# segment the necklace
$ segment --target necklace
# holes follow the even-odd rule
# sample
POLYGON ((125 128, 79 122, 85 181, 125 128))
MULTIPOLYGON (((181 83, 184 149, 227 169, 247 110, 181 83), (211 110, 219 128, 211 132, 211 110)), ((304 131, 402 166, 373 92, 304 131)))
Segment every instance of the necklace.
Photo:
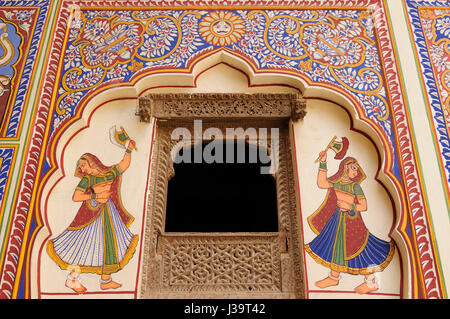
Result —
POLYGON ((351 181, 349 177, 347 176, 345 176, 341 178, 341 182, 346 183, 350 182, 351 181))

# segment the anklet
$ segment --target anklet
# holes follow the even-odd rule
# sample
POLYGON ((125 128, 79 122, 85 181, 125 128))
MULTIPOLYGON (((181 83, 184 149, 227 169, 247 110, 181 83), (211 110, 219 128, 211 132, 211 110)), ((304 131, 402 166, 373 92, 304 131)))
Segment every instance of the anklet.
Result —
POLYGON ((372 288, 377 285, 377 282, 375 276, 373 279, 369 280, 365 278, 364 277, 364 281, 370 289, 371 288, 372 288))
POLYGON ((108 279, 104 280, 100 278, 100 283, 102 284, 106 284, 112 281, 112 277, 111 277, 108 279))
POLYGON ((80 276, 73 277, 73 276, 69 274, 67 277, 68 280, 73 281, 80 281, 80 276))
POLYGON ((340 277, 334 277, 330 272, 328 277, 334 280, 339 281, 341 279, 341 275, 338 276, 340 277))

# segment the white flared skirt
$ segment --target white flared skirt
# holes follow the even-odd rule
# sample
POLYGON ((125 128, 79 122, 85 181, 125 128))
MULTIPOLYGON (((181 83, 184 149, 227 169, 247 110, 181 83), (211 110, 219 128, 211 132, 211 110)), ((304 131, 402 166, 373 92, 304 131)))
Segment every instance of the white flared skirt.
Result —
MULTIPOLYGON (((65 264, 92 267, 102 267, 104 264, 105 249, 104 234, 104 229, 103 222, 105 213, 109 212, 110 216, 111 225, 115 238, 116 254, 119 264, 128 252, 131 242, 135 237, 129 230, 123 222, 113 202, 109 199, 106 204, 107 210, 104 208, 102 213, 97 217, 95 221, 80 229, 74 230, 66 230, 56 238, 52 240, 54 252, 65 264)), ((95 201, 91 200, 93 206, 99 204, 95 201)))

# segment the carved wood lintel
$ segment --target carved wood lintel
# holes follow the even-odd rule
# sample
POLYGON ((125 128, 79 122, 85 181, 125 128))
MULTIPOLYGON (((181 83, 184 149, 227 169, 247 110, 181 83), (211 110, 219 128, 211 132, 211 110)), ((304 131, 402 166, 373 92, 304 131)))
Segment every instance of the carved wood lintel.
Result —
POLYGON ((305 115, 306 100, 293 93, 267 94, 260 93, 256 94, 224 94, 200 93, 198 94, 151 94, 145 97, 139 98, 138 110, 137 114, 142 122, 149 122, 152 116, 159 119, 175 119, 179 120, 196 118, 211 119, 243 119, 247 118, 258 119, 281 119, 297 121, 302 119, 305 115))

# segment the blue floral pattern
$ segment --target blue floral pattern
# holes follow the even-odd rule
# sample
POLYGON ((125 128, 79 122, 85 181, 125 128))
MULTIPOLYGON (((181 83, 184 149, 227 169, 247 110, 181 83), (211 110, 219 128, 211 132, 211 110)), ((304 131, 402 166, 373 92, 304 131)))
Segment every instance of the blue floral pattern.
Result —
POLYGON ((247 57, 259 70, 282 70, 301 74, 314 82, 338 85, 361 101, 366 116, 380 126, 392 142, 392 127, 375 39, 373 22, 368 12, 359 10, 237 10, 233 11, 199 10, 188 11, 178 10, 117 11, 85 10, 71 21, 68 44, 64 54, 63 75, 58 93, 57 110, 53 117, 52 131, 57 130, 67 119, 72 117, 79 103, 87 93, 106 81, 131 82, 134 74, 159 68, 185 69, 193 62, 191 58, 221 47, 247 57), (199 32, 199 25, 209 21, 213 29, 214 24, 210 17, 215 17, 234 25, 235 30, 243 30, 240 34, 228 34, 228 39, 219 39, 215 45, 209 30, 205 27, 199 32))
MULTIPOLYGON (((442 162, 443 175, 447 184, 447 189, 450 188, 450 101, 449 93, 450 89, 450 10, 445 2, 438 1, 406 0, 407 7, 418 58, 430 106, 428 110, 431 116, 442 162)), ((450 196, 449 192, 446 196, 450 196)))

